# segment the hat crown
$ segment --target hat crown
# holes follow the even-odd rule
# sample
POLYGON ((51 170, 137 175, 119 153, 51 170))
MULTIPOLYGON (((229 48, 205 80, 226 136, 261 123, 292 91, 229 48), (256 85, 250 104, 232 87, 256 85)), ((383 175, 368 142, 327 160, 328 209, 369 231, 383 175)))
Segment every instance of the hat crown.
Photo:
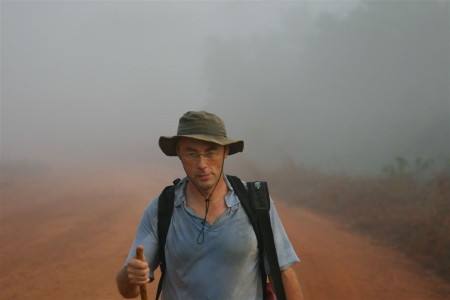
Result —
POLYGON ((217 115, 203 111, 189 111, 180 118, 178 128, 177 135, 191 135, 198 134, 205 135, 226 137, 227 135, 224 123, 217 115))

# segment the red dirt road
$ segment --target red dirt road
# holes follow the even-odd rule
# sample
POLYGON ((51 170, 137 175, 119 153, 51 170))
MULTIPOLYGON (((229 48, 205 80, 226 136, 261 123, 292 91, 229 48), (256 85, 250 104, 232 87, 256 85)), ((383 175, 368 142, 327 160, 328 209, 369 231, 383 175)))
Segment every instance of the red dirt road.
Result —
POLYGON ((287 206, 280 201, 277 206, 291 241, 303 261, 295 267, 306 299, 311 299, 373 300, 377 299, 392 300, 427 300, 450 299, 449 286, 434 275, 426 271, 413 261, 407 259, 399 253, 389 248, 377 245, 366 237, 346 231, 337 223, 302 209, 287 206))
MULTIPOLYGON (((146 167, 97 168, 95 172, 72 168, 65 171, 46 171, 33 175, 21 172, 2 174, 0 217, 0 299, 30 299, 107 300, 122 299, 116 291, 114 279, 116 273, 124 262, 141 214, 150 199, 178 174, 161 169, 156 176, 146 167)), ((306 300, 313 300, 404 300, 437 300, 450 299, 449 285, 395 251, 375 244, 365 237, 342 229, 340 225, 316 214, 294 207, 289 207, 280 201, 277 206, 291 240, 303 262, 295 266, 306 300)), ((153 299, 155 283, 149 286, 149 293, 153 299)))

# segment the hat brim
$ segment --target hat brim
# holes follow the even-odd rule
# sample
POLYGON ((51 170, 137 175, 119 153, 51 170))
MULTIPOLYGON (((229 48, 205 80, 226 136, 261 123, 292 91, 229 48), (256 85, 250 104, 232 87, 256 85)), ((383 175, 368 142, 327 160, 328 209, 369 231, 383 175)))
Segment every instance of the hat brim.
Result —
POLYGON ((218 144, 223 146, 230 145, 230 150, 228 156, 243 151, 244 146, 244 142, 241 140, 236 140, 225 137, 197 134, 193 134, 191 135, 187 135, 165 136, 161 136, 159 139, 159 146, 163 153, 169 156, 177 156, 176 145, 177 147, 177 139, 181 137, 185 137, 190 138, 201 140, 218 144))

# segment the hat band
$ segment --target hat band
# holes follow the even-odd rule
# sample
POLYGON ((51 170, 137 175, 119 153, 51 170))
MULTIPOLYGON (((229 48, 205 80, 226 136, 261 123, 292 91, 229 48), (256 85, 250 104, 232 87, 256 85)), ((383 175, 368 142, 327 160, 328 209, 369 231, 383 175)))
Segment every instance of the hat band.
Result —
POLYGON ((185 128, 180 128, 177 133, 177 135, 207 135, 212 136, 227 137, 225 132, 219 128, 211 128, 187 127, 189 128, 183 127, 185 128))

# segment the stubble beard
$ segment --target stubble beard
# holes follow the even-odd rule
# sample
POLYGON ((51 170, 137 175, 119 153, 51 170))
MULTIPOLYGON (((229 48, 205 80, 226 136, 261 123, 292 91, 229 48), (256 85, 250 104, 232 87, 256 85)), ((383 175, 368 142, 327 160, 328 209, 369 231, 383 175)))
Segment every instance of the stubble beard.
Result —
POLYGON ((216 184, 220 179, 216 174, 212 173, 210 179, 204 181, 197 178, 193 179, 190 179, 194 181, 193 183, 197 188, 205 197, 209 197, 213 196, 211 194, 216 184))

